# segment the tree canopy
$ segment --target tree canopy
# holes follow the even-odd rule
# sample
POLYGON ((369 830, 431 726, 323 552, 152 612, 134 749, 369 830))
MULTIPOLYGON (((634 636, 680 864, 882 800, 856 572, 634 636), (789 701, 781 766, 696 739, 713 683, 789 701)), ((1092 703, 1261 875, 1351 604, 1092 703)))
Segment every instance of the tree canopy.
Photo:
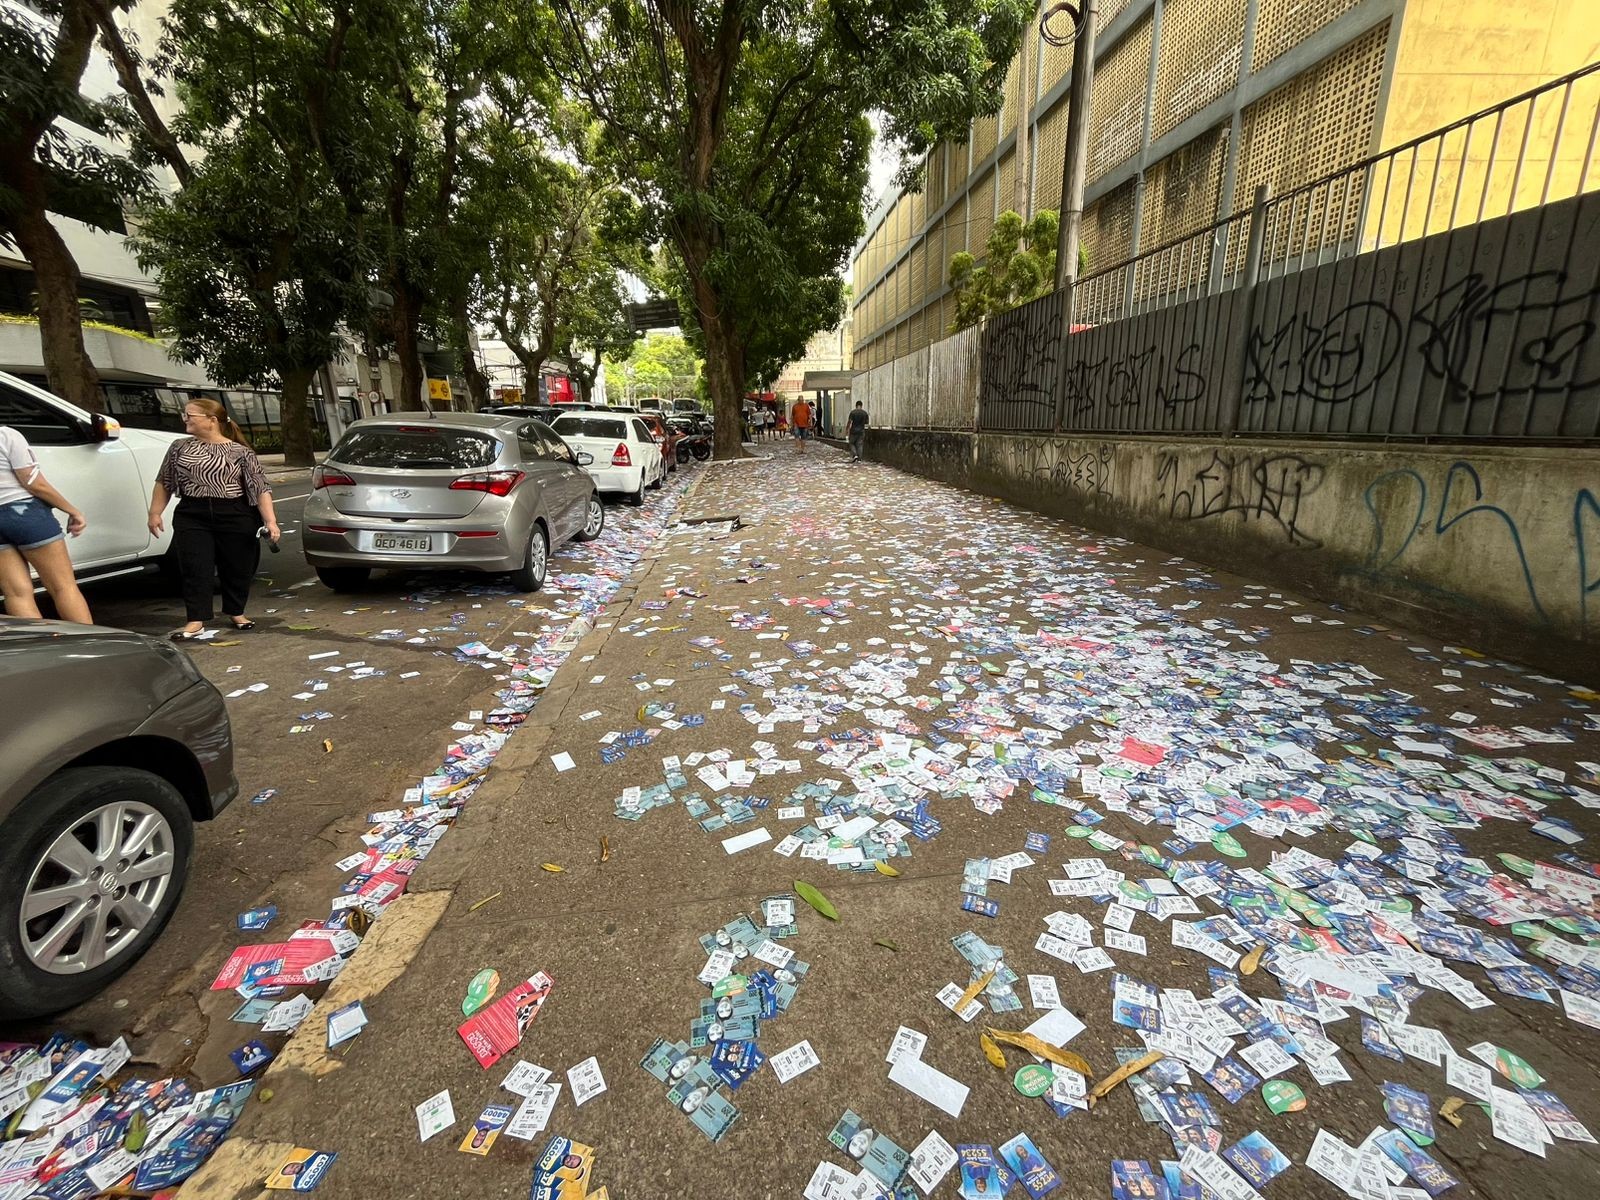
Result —
POLYGON ((1008 210, 999 216, 988 239, 982 266, 969 252, 961 251, 951 257, 947 279, 957 301, 952 333, 979 323, 983 318, 1005 312, 1053 290, 1059 218, 1054 210, 1041 210, 1026 224, 1018 213, 1008 210))
POLYGON ((686 332, 705 355, 708 388, 715 407, 718 457, 740 455, 739 406, 744 389, 800 354, 811 335, 836 323, 843 309, 843 271, 861 228, 872 133, 864 116, 869 107, 884 110, 886 131, 912 162, 939 138, 959 134, 974 115, 999 111, 1004 74, 1033 8, 1029 0, 955 0, 935 6, 916 0, 846 0, 820 7, 800 0, 551 0, 559 36, 551 45, 551 67, 564 86, 593 109, 614 154, 626 162, 671 254, 670 288, 678 297, 686 332))

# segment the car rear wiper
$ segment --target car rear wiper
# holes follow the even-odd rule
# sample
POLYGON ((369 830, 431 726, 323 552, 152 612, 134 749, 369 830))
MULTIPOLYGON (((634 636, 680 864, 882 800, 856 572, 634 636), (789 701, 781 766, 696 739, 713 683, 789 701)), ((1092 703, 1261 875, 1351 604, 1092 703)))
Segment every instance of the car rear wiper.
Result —
POLYGON ((439 457, 429 458, 401 459, 394 462, 394 467, 405 468, 419 468, 434 467, 449 468, 455 465, 449 460, 439 457))

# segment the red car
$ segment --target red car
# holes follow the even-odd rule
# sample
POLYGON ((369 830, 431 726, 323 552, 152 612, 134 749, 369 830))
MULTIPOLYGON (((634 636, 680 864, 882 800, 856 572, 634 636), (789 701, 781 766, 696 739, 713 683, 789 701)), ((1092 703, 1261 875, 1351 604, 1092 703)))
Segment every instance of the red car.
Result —
POLYGON ((675 472, 679 466, 678 445, 680 436, 678 432, 664 422, 660 414, 651 412, 643 412, 638 415, 649 427, 661 451, 669 472, 675 472))

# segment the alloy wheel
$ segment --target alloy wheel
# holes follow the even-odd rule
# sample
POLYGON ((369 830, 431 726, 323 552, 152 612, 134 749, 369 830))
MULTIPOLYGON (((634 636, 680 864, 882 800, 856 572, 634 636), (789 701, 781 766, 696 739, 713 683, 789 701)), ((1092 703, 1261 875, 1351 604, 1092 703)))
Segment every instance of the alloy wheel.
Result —
POLYGON ((156 917, 171 882, 175 864, 173 830, 161 812, 140 802, 113 802, 92 810, 58 835, 35 863, 22 898, 20 913, 22 947, 34 967, 55 974, 74 974, 94 969, 124 951, 156 917))

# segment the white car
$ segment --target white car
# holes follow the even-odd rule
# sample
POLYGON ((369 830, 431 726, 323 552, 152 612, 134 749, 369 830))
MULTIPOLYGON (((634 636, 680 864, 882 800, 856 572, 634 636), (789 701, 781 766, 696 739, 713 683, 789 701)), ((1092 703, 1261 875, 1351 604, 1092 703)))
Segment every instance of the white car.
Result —
POLYGON ((660 487, 667 470, 660 449, 648 425, 635 414, 609 413, 602 409, 559 414, 551 423, 551 427, 572 449, 592 455, 593 463, 585 467, 599 491, 621 493, 635 506, 643 504, 645 487, 660 487))
POLYGON ((84 411, 35 386, 0 371, 0 424, 16 429, 31 445, 49 482, 84 513, 88 527, 80 537, 65 539, 78 578, 97 578, 139 571, 159 562, 170 546, 170 520, 160 537, 152 537, 147 528, 147 513, 155 477, 170 445, 182 436, 165 432, 121 427, 114 419, 84 411))

